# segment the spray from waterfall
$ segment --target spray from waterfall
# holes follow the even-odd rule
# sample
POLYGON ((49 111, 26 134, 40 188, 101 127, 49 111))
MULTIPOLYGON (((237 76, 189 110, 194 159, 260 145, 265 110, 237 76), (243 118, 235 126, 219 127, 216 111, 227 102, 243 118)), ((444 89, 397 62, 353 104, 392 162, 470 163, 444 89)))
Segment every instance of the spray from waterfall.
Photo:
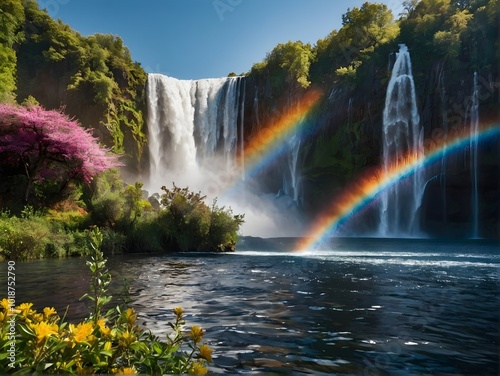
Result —
MULTIPOLYGON (((386 99, 383 115, 383 162, 384 170, 388 171, 405 163, 405 158, 412 153, 418 161, 423 154, 423 129, 419 123, 420 119, 417 108, 415 88, 412 73, 410 55, 406 46, 402 44, 396 58, 387 90, 386 99)), ((419 228, 418 213, 423 195, 424 183, 423 171, 418 171, 405 182, 395 185, 381 194, 380 222, 379 235, 386 237, 419 236, 419 228)))

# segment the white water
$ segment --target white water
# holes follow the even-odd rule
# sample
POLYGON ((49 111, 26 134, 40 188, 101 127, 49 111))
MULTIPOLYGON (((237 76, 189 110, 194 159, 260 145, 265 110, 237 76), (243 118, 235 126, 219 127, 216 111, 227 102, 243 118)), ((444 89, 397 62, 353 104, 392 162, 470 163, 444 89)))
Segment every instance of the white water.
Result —
POLYGON ((240 78, 227 78, 196 80, 180 80, 159 74, 150 74, 148 78, 147 99, 150 168, 148 189, 157 192, 162 185, 170 187, 173 181, 178 186, 189 186, 192 191, 202 191, 214 196, 223 188, 221 181, 230 182, 236 174, 236 154, 238 146, 238 114, 239 96, 238 83, 240 78))
MULTIPOLYGON (((415 88, 412 73, 410 56, 407 47, 402 43, 396 59, 388 86, 383 117, 383 164, 386 171, 392 166, 401 164, 406 155, 410 152, 419 156, 423 156, 423 129, 419 123, 420 119, 417 108, 415 88)), ((381 201, 379 235, 385 237, 410 237, 419 236, 419 225, 418 214, 425 184, 422 169, 418 169, 410 178, 382 192, 381 201)))
POLYGON ((470 118, 470 151, 471 155, 470 160, 470 164, 472 187, 472 195, 471 199, 472 205, 472 215, 473 219, 472 238, 478 238, 478 219, 479 215, 478 210, 478 149, 479 115, 478 86, 478 79, 477 72, 474 72, 474 82, 470 118))

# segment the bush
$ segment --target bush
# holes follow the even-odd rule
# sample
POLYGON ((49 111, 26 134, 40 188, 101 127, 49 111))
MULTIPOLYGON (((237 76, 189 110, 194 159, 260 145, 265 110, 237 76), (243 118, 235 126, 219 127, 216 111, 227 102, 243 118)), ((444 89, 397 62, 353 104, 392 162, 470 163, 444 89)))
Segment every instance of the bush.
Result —
POLYGON ((216 200, 210 209, 204 202, 205 197, 198 193, 190 192, 188 188, 179 188, 174 185, 172 189, 167 189, 164 185, 161 189, 165 192, 161 197, 161 203, 164 209, 160 213, 158 219, 163 235, 162 242, 167 244, 175 250, 182 251, 233 251, 237 240, 237 233, 243 221, 243 215, 233 215, 231 209, 216 207, 216 200))
POLYGON ((104 313, 103 308, 112 298, 106 294, 112 276, 106 271, 106 262, 100 248, 103 238, 98 229, 91 232, 91 256, 87 264, 92 272, 90 293, 85 295, 91 303, 91 309, 88 318, 77 324, 69 323, 59 316, 53 307, 45 307, 41 313, 32 309, 33 303, 24 303, 14 307, 14 299, 3 299, 0 303, 0 347, 2 355, 0 359, 0 373, 16 372, 20 374, 35 373, 57 373, 82 374, 111 373, 130 374, 143 373, 152 374, 189 373, 201 375, 206 373, 206 363, 211 361, 212 350, 202 342, 204 331, 198 326, 194 325, 188 333, 183 333, 182 328, 184 324, 182 308, 174 308, 175 320, 169 324, 174 331, 165 337, 165 342, 136 325, 137 315, 133 309, 119 306, 104 313), (9 357, 13 343, 15 347, 15 356, 9 357))
POLYGON ((32 207, 26 207, 22 212, 21 217, 11 216, 9 212, 1 212, 0 217, 0 257, 9 260, 23 260, 38 259, 50 257, 63 257, 78 254, 85 254, 87 245, 86 240, 82 242, 82 237, 86 237, 86 231, 72 230, 64 227, 59 221, 65 216, 61 213, 57 213, 57 219, 49 215, 43 215, 42 213, 33 211, 32 207))

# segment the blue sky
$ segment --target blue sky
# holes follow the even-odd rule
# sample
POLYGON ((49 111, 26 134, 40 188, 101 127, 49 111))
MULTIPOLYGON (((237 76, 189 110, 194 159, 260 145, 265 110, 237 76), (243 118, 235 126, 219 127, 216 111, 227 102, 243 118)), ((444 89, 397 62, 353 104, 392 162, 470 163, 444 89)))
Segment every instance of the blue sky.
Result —
MULTIPOLYGON (((313 44, 341 26, 341 16, 350 8, 359 7, 367 0, 38 0, 41 9, 45 8, 53 18, 60 19, 82 34, 106 33, 120 36, 130 51, 134 60, 139 62, 148 73, 161 73, 181 79, 194 79, 226 76, 230 72, 241 73, 248 72, 254 63, 261 61, 278 43, 299 40, 313 44)), ((372 1, 384 2, 392 9, 396 18, 401 9, 402 0, 372 1)))

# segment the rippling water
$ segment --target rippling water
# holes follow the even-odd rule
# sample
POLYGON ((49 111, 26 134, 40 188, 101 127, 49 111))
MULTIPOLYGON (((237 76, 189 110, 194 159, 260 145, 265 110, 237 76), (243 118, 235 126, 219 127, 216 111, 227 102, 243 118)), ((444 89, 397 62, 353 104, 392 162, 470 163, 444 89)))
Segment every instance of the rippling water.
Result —
MULTIPOLYGON (((216 374, 298 374, 407 375, 412 374, 499 375, 500 305, 500 258, 498 244, 487 242, 439 242, 414 240, 346 239, 336 241, 322 250, 311 252, 290 252, 286 241, 273 243, 273 249, 282 247, 283 251, 268 251, 269 247, 247 246, 233 254, 179 254, 164 256, 123 256, 110 258, 109 264, 116 281, 126 276, 131 288, 132 305, 138 310, 141 322, 157 334, 168 332, 167 321, 173 320, 172 308, 179 305, 185 309, 187 324, 199 324, 207 330, 205 338, 214 349, 214 363, 210 370, 216 374)), ((18 300, 35 301, 37 306, 53 305, 59 310, 71 303, 70 317, 78 318, 84 307, 77 299, 86 291, 88 276, 82 259, 18 263, 18 300)), ((118 282, 113 290, 120 291, 118 282)))

